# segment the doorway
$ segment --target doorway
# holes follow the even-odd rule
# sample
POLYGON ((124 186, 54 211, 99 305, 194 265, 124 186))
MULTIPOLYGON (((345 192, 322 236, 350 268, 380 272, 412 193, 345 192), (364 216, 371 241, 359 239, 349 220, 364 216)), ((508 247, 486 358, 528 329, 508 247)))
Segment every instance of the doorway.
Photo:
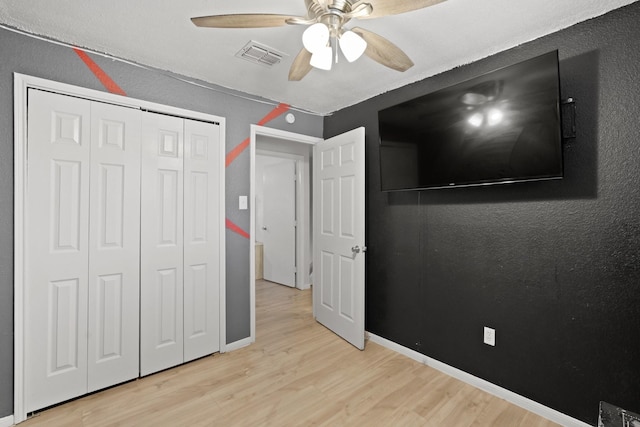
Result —
POLYGON ((255 342, 255 305, 256 253, 255 249, 258 235, 263 239, 262 230, 257 230, 256 223, 258 211, 258 204, 256 186, 256 160, 257 156, 269 156, 273 158, 290 159, 297 163, 296 172, 296 183, 295 222, 296 226, 295 241, 295 266, 296 270, 295 287, 299 289, 309 289, 311 282, 312 245, 311 236, 311 171, 313 146, 324 139, 260 126, 252 124, 250 142, 250 200, 254 202, 250 204, 250 282, 251 342, 255 342))

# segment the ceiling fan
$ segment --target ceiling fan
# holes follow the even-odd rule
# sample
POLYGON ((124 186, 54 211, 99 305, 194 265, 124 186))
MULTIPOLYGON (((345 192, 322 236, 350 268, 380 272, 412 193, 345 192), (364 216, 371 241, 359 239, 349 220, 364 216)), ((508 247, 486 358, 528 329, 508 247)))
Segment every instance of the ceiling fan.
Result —
POLYGON ((412 11, 438 4, 444 0, 304 0, 308 15, 303 17, 299 16, 260 13, 252 14, 230 14, 206 16, 190 18, 197 27, 226 28, 256 28, 275 27, 287 25, 309 25, 303 35, 303 47, 294 60, 289 73, 289 81, 299 81, 314 67, 326 70, 330 69, 334 56, 337 62, 338 46, 347 60, 351 63, 364 53, 375 61, 392 69, 403 72, 415 65, 404 52, 390 41, 375 33, 359 27, 346 30, 345 25, 352 19, 370 19, 412 11))

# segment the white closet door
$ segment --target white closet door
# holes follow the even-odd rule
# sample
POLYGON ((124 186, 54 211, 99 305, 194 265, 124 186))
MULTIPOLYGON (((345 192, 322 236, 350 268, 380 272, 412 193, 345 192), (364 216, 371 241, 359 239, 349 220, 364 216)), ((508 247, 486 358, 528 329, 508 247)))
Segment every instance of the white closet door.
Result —
POLYGON ((89 288, 88 387, 90 392, 135 378, 139 375, 139 298, 140 192, 140 121, 142 113, 138 110, 101 103, 93 102, 91 106, 91 128, 92 132, 91 165, 89 288))
POLYGON ((140 370, 142 376, 182 363, 183 359, 183 119, 152 113, 143 113, 142 126, 141 236, 141 309, 140 370))
POLYGON ((90 149, 90 101, 34 90, 29 90, 28 131, 28 152, 26 248, 25 321, 25 407, 28 412, 87 393, 87 308, 89 177, 90 149))
POLYGON ((189 120, 185 120, 184 175, 184 309, 184 362, 188 361, 219 351, 219 307, 220 249, 220 179, 220 130, 218 125, 189 120))

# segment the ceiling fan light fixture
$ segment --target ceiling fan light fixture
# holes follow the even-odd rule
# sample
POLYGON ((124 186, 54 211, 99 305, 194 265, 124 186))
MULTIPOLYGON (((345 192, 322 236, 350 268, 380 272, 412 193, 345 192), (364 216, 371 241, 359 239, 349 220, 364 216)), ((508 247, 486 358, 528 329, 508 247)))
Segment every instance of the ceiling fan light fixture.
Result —
POLYGON ((332 66, 333 52, 331 46, 326 46, 323 48, 318 50, 312 54, 310 61, 310 65, 316 68, 328 71, 331 70, 332 66))
POLYGON ((345 57, 349 62, 353 62, 359 58, 365 51, 367 47, 367 42, 359 35, 352 31, 345 31, 341 36, 339 40, 340 49, 345 57))
MULTIPOLYGON (((352 31, 347 31, 344 25, 355 19, 379 18, 390 15, 396 15, 422 9, 440 3, 446 0, 409 0, 405 1, 387 0, 303 0, 307 12, 305 16, 265 13, 242 13, 210 15, 190 18, 197 27, 222 28, 260 28, 279 27, 287 25, 302 25, 307 26, 301 36, 304 46, 296 56, 289 70, 288 81, 299 81, 315 67, 327 70, 331 69, 332 56, 338 63, 339 49, 343 51, 343 55, 350 63, 356 60, 364 53, 374 61, 393 70, 403 72, 415 65, 410 58, 395 44, 374 32, 355 26, 352 31)), ((280 59, 275 57, 264 60, 274 62, 280 59)))
POLYGON ((326 47, 329 40, 330 34, 330 30, 325 24, 321 23, 317 23, 308 27, 304 32, 302 38, 303 44, 306 50, 314 54, 318 51, 326 47))

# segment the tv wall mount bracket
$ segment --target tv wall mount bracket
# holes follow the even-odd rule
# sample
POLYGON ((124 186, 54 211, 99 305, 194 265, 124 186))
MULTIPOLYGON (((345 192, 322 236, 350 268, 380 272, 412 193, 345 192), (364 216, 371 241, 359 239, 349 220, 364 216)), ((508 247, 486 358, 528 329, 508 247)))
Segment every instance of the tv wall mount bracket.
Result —
POLYGON ((574 98, 570 97, 561 101, 561 121, 562 137, 563 141, 576 138, 576 102, 574 98))

